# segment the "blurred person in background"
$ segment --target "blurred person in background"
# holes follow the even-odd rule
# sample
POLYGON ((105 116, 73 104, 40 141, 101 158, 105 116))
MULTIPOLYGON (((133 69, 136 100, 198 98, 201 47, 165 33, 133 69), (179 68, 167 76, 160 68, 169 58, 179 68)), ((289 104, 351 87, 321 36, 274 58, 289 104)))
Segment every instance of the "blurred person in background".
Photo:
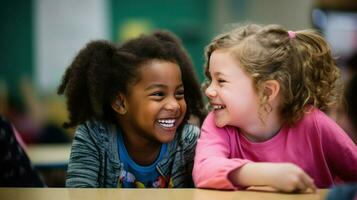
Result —
POLYGON ((356 145, 357 143, 357 104, 356 106, 357 100, 357 73, 354 73, 354 74, 348 83, 345 94, 347 107, 347 113, 349 124, 351 125, 350 128, 350 135, 354 140, 356 145))
POLYGON ((356 77, 357 73, 357 51, 346 61, 346 67, 344 70, 345 78, 343 83, 345 86, 344 96, 341 100, 340 106, 339 104, 334 111, 333 109, 330 114, 352 139, 356 145, 357 143, 357 111, 356 104, 357 100, 356 93, 357 91, 356 86, 357 82, 356 77))
POLYGON ((20 95, 17 97, 11 94, 7 94, 6 85, 2 84, 2 89, 0 102, 1 106, 1 114, 14 124, 26 144, 41 143, 69 143, 71 137, 61 126, 67 116, 64 102, 55 95, 45 95, 39 97, 38 92, 29 80, 24 78, 19 82, 20 95))
MULTIPOLYGON (((346 109, 347 111, 343 113, 344 117, 343 120, 344 128, 348 127, 350 136, 354 141, 357 145, 357 104, 356 106, 357 99, 357 73, 351 73, 351 77, 348 81, 346 86, 345 95, 346 109)), ((345 184, 337 185, 331 189, 327 197, 327 200, 357 200, 357 183, 352 184, 345 184)), ((341 119, 339 123, 342 123, 341 119)), ((355 62, 357 57, 355 57, 355 62)), ((357 65, 353 65, 356 67, 357 65)))
POLYGON ((37 172, 32 166, 30 161, 24 150, 23 146, 21 146, 21 140, 12 124, 7 121, 0 115, 0 178, 0 187, 44 187, 44 183, 37 172))

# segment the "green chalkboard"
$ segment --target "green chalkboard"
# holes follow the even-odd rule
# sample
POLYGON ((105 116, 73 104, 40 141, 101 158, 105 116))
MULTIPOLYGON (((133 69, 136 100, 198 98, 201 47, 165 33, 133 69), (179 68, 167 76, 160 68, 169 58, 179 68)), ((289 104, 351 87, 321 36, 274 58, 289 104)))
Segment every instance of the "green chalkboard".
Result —
POLYGON ((152 31, 156 29, 167 29, 177 34, 182 40, 186 49, 188 50, 192 58, 200 79, 203 80, 203 70, 204 56, 203 52, 204 46, 208 44, 211 35, 212 23, 210 8, 212 4, 206 0, 152 0, 148 1, 136 0, 111 0, 112 26, 112 39, 117 42, 127 39, 130 34, 135 35, 136 32, 141 32, 152 31))
POLYGON ((5 82, 9 90, 9 95, 17 97, 18 95, 18 83, 21 78, 24 77, 32 78, 33 74, 33 58, 34 54, 33 45, 32 6, 31 0, 5 0, 1 2, 0 11, 1 28, 0 35, 0 81, 5 82))

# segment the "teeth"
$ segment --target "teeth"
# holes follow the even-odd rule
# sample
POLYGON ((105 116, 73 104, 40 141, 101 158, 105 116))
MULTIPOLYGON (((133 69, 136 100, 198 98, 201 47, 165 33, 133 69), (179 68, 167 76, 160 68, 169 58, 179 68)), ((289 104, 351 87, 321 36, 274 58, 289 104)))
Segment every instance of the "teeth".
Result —
POLYGON ((174 126, 174 124, 161 124, 160 122, 161 126, 168 128, 170 128, 174 126))
POLYGON ((175 125, 175 121, 177 120, 174 119, 167 119, 163 120, 158 120, 159 124, 164 127, 169 128, 173 127, 175 125))
POLYGON ((168 119, 164 120, 158 120, 159 123, 173 123, 177 120, 173 119, 168 119))
POLYGON ((216 109, 223 109, 225 107, 221 105, 213 105, 213 108, 216 109))

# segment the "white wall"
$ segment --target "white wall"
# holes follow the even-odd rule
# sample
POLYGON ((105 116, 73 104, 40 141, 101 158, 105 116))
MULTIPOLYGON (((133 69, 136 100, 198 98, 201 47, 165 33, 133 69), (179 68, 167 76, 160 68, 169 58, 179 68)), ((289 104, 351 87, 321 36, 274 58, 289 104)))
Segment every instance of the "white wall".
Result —
POLYGON ((35 0, 34 5, 34 14, 33 18, 34 30, 34 37, 35 59, 34 63, 35 73, 35 77, 37 88, 43 91, 53 91, 59 84, 65 70, 72 60, 77 52, 88 42, 95 39, 109 39, 109 15, 107 7, 107 1, 103 0, 35 0))
POLYGON ((312 28, 311 19, 311 12, 314 5, 314 0, 216 0, 212 0, 212 12, 214 12, 213 19, 215 32, 221 32, 226 24, 235 23, 241 23, 248 22, 262 24, 279 24, 289 29, 294 30, 312 28))
POLYGON ((265 24, 277 23, 289 29, 304 29, 311 28, 311 14, 314 2, 311 0, 250 0, 247 13, 247 18, 253 21, 265 24))

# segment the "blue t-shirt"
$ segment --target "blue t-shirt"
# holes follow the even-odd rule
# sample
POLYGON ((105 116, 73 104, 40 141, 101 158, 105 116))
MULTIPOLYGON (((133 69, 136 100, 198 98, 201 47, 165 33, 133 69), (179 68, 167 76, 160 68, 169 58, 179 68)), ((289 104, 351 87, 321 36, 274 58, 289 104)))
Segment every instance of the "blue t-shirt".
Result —
POLYGON ((120 175, 119 179, 119 183, 118 187, 127 188, 159 188, 166 187, 167 183, 165 181, 164 177, 160 176, 156 168, 157 163, 161 160, 167 149, 167 144, 161 144, 160 152, 156 160, 150 165, 146 166, 142 166, 138 164, 133 160, 132 160, 125 147, 122 134, 120 132, 118 135, 118 140, 119 156, 124 165, 124 169, 120 175))

